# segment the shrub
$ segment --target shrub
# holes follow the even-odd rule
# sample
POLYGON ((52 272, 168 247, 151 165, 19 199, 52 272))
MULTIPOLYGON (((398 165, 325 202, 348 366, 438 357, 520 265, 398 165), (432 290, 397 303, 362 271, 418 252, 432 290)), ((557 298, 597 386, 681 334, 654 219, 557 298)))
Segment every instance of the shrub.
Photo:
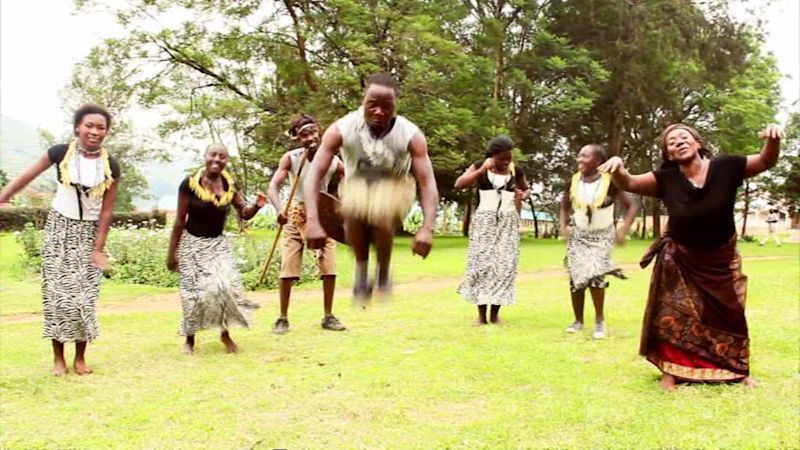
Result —
MULTIPOLYGON (((29 222, 34 229, 43 229, 50 208, 34 208, 24 207, 22 208, 8 208, 0 209, 0 231, 20 231, 24 229, 29 222)), ((162 211, 153 211, 151 212, 114 212, 112 220, 112 226, 132 225, 137 227, 148 228, 164 227, 166 220, 166 214, 162 211)))
POLYGON ((22 230, 15 233, 17 242, 18 242, 22 245, 24 253, 24 262, 32 268, 38 271, 41 265, 41 249, 43 241, 43 231, 36 228, 31 222, 25 224, 22 230))
POLYGON ((16 208, 6 208, 0 209, 0 231, 21 231, 29 224, 36 229, 41 229, 44 227, 49 208, 14 207, 16 208))
MULTIPOLYGON (((112 227, 106 243, 106 253, 109 257, 111 278, 119 282, 169 287, 178 286, 178 275, 166 269, 166 259, 170 236, 168 231, 161 229, 142 229, 129 225, 124 227, 112 227)), ((272 242, 272 237, 255 236, 244 234, 232 235, 235 258, 247 289, 255 289, 272 242)), ((16 236, 17 241, 24 247, 24 262, 34 270, 39 271, 41 264, 41 248, 43 240, 43 231, 37 229, 31 224, 27 224, 16 236)), ((303 272, 300 282, 316 279, 317 273, 313 252, 304 251, 303 272)), ((265 282, 267 288, 277 288, 280 266, 280 254, 278 249, 270 265, 265 282)))

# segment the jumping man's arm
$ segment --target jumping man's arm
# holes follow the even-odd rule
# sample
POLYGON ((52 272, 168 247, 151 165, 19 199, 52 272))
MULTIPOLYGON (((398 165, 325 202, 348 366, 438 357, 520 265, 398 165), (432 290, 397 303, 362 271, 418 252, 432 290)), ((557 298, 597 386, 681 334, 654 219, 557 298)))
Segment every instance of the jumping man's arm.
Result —
POLYGON ((327 129, 313 159, 306 179, 303 184, 306 215, 306 237, 310 248, 321 248, 325 245, 327 236, 320 223, 317 209, 318 203, 320 182, 331 163, 334 156, 342 145, 342 136, 337 126, 333 125, 327 129))
POLYGON ((424 135, 417 133, 409 143, 409 150, 411 154, 411 164, 416 181, 423 213, 423 224, 415 236, 413 247, 413 252, 423 257, 427 256, 432 246, 434 224, 436 216, 436 210, 439 198, 433 170, 427 149, 427 143, 424 135))

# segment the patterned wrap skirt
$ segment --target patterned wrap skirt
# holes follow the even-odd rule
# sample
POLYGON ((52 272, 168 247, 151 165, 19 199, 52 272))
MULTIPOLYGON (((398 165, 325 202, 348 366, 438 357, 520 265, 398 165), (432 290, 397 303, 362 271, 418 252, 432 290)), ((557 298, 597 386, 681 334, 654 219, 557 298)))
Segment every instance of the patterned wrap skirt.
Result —
POLYGON ((470 223, 466 275, 457 292, 469 302, 478 305, 511 305, 515 303, 515 286, 518 269, 520 238, 520 219, 517 210, 502 211, 486 210, 477 210, 470 223))
POLYGON ((51 209, 47 215, 42 252, 42 293, 44 322, 43 337, 61 342, 93 341, 99 334, 96 312, 96 308, 102 271, 93 265, 90 260, 96 237, 98 222, 70 219, 51 209))
POLYGON ((200 330, 211 328, 220 328, 225 331, 234 326, 250 327, 249 314, 260 306, 244 298, 244 287, 242 278, 236 266, 231 240, 223 235, 215 237, 196 237, 184 231, 181 238, 179 248, 179 266, 180 278, 179 285, 183 316, 180 326, 180 334, 184 336, 193 335, 200 330))
POLYGON ((613 225, 605 229, 595 230, 586 230, 573 226, 573 230, 567 242, 567 251, 565 261, 569 272, 571 289, 575 292, 580 291, 588 287, 597 288, 605 288, 609 285, 605 279, 605 275, 612 275, 622 279, 626 278, 621 269, 614 264, 611 257, 614 248, 615 236, 615 230, 613 225))
POLYGON ((745 312, 746 284, 747 278, 741 271, 741 258, 736 247, 736 236, 719 248, 701 249, 681 245, 666 235, 653 244, 639 264, 644 268, 656 257, 643 324, 640 348, 640 353, 663 372, 683 380, 707 382, 739 381, 749 375, 749 335, 745 312))

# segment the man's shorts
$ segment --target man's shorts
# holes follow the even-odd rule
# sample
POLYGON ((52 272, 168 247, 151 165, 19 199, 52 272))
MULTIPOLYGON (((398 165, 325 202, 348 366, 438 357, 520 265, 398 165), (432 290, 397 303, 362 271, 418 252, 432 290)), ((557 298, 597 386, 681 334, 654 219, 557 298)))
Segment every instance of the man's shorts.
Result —
MULTIPOLYGON (((280 278, 284 279, 288 278, 297 279, 301 278, 303 271, 303 252, 305 245, 304 239, 296 225, 289 221, 283 226, 283 241, 281 263, 280 278)), ((336 271, 335 253, 336 249, 336 241, 329 237, 324 247, 317 252, 319 257, 315 258, 320 276, 336 276, 336 271)))

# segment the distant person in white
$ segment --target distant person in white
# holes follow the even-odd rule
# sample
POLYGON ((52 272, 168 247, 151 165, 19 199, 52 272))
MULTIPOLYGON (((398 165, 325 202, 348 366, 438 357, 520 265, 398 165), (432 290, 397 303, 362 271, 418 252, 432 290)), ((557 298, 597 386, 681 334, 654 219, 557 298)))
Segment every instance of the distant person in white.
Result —
POLYGON ((768 241, 770 237, 773 238, 777 246, 780 247, 781 245, 780 237, 778 233, 778 227, 780 219, 779 211, 775 208, 771 208, 768 215, 766 220, 768 228, 768 235, 762 240, 759 243, 760 246, 764 246, 768 241))

